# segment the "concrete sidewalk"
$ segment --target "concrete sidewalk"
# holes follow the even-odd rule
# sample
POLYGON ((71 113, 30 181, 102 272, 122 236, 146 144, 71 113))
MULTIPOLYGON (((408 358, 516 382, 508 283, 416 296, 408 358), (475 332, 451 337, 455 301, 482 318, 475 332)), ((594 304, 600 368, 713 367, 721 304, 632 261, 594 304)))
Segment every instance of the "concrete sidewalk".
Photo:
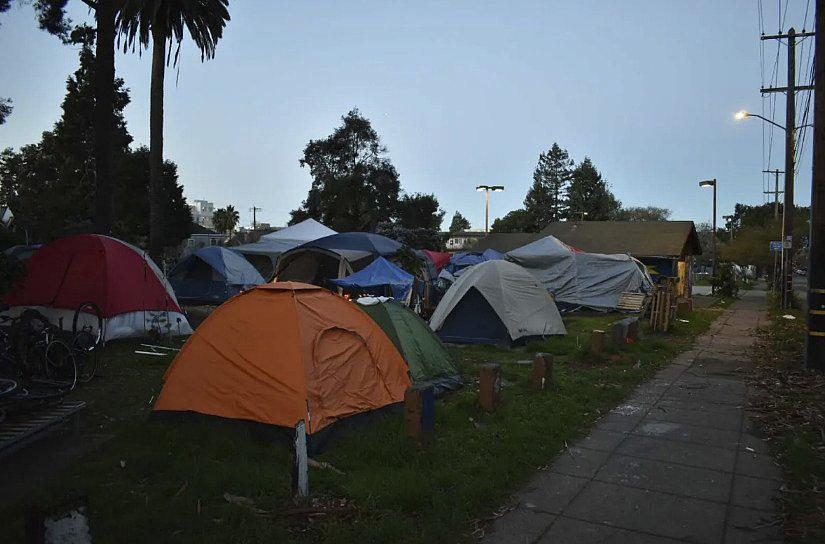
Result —
POLYGON ((774 517, 772 497, 781 485, 781 472, 772 462, 765 443, 751 434, 745 407, 749 390, 743 380, 751 365, 745 356, 754 339, 750 333, 765 317, 765 291, 746 291, 692 347, 637 390, 629 400, 599 420, 591 434, 562 453, 548 470, 537 473, 524 490, 512 498, 513 509, 492 523, 484 543, 615 543, 658 544, 682 542, 708 544, 782 541, 781 526, 774 517))

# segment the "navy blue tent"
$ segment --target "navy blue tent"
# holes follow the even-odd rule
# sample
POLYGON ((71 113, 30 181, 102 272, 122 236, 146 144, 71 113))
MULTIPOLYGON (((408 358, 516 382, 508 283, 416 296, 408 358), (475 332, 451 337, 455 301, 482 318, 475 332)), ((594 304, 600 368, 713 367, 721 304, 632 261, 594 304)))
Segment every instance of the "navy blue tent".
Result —
POLYGON ((266 282, 258 271, 241 255, 223 247, 213 246, 200 249, 179 262, 169 274, 169 280, 179 301, 183 303, 210 304, 219 304, 242 291, 266 282))
POLYGON ((399 242, 378 234, 359 232, 348 232, 331 235, 308 242, 295 249, 315 248, 327 250, 342 254, 350 252, 360 252, 373 254, 385 257, 394 255, 402 246, 399 242))
POLYGON ((329 278, 339 279, 362 269, 379 257, 392 257, 403 247, 400 243, 384 236, 372 233, 348 232, 328 236, 308 242, 282 254, 278 262, 275 275, 279 281, 296 281, 324 286, 329 278))
POLYGON ((387 288, 392 293, 392 297, 403 302, 408 297, 415 277, 382 257, 379 257, 365 268, 344 278, 330 280, 330 284, 349 290, 357 290, 364 294, 369 294, 377 296, 388 296, 387 288))
POLYGON ((453 255, 445 268, 448 272, 454 276, 458 276, 461 271, 471 266, 487 261, 504 259, 504 254, 492 249, 486 249, 483 253, 477 252, 458 252, 453 255))

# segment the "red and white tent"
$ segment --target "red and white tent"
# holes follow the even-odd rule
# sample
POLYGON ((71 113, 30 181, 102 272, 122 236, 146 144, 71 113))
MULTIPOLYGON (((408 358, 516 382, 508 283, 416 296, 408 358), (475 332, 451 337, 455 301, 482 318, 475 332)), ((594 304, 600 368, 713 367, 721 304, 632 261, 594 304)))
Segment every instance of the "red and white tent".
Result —
POLYGON ((140 336, 155 327, 173 334, 190 334, 192 330, 180 308, 170 284, 146 252, 117 239, 99 235, 77 235, 59 239, 40 248, 27 263, 27 277, 6 296, 5 301, 10 307, 9 315, 17 315, 26 308, 35 308, 56 324, 63 318, 64 329, 71 327, 75 310, 84 302, 91 301, 99 307, 104 319, 105 339, 140 336))

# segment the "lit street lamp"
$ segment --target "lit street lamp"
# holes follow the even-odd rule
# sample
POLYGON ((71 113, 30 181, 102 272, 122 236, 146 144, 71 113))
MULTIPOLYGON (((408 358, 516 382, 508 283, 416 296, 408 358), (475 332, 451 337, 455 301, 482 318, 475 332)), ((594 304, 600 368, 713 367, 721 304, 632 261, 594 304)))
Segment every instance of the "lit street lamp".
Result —
MULTIPOLYGON (((758 114, 752 113, 745 110, 738 110, 734 115, 734 119, 739 120, 743 120, 752 117, 758 118, 768 123, 777 127, 782 130, 787 131, 786 127, 777 123, 758 114)), ((795 128, 798 129, 808 127, 812 127, 812 124, 805 124, 795 128)))
POLYGON ((716 217, 717 213, 717 182, 715 178, 710 180, 704 180, 699 182, 699 188, 712 187, 713 189, 713 209, 712 232, 712 251, 713 255, 712 262, 712 276, 716 278, 716 266, 717 262, 716 249, 716 243, 717 221, 716 217))
POLYGON ((504 186, 500 185, 479 185, 475 188, 479 192, 485 192, 485 233, 489 233, 489 192, 500 192, 504 191, 504 186))

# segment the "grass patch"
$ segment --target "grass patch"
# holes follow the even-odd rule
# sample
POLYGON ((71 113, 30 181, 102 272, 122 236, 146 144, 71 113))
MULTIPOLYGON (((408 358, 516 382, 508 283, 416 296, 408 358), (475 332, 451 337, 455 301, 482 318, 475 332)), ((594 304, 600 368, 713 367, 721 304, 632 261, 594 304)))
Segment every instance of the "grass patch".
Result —
POLYGON ((188 542, 397 542, 470 541, 480 519, 499 507, 541 466, 549 463, 565 444, 584 434, 599 416, 612 408, 710 325, 722 308, 697 309, 686 322, 677 322, 668 334, 653 334, 642 325, 643 340, 619 349, 608 345, 603 358, 594 362, 588 354, 590 330, 607 329, 617 315, 565 318, 569 335, 510 350, 478 346, 450 348, 468 384, 464 389, 437 402, 436 441, 424 450, 405 438, 401 418, 393 416, 354 431, 316 459, 332 464, 343 473, 320 469, 310 470, 310 486, 316 503, 338 505, 340 514, 311 518, 295 515, 290 496, 290 452, 285 445, 263 443, 248 429, 238 425, 188 421, 164 422, 147 418, 169 359, 134 356, 132 343, 109 345, 102 377, 73 394, 89 403, 84 422, 86 432, 111 433, 116 436, 56 478, 0 510, 0 518, 11 541, 22 540, 26 506, 33 504, 48 508, 72 492, 88 496, 94 542, 145 542, 158 540, 188 542), (493 413, 482 412, 477 402, 478 365, 491 360, 502 364, 505 383, 501 407, 493 413), (556 388, 539 394, 528 390, 530 368, 513 362, 531 358, 537 350, 554 354, 556 388), (225 500, 224 493, 250 498, 263 514, 225 500))
POLYGON ((797 310, 779 310, 775 296, 770 301, 771 323, 759 331, 759 342, 754 354, 759 364, 753 378, 755 385, 764 393, 752 401, 758 413, 755 419, 759 429, 770 441, 772 452, 784 469, 788 490, 781 494, 780 502, 783 513, 785 533, 789 540, 811 544, 825 542, 825 417, 825 376, 804 369, 804 342, 807 331, 804 312, 797 310), (791 315, 796 319, 785 319, 784 315, 791 315))

